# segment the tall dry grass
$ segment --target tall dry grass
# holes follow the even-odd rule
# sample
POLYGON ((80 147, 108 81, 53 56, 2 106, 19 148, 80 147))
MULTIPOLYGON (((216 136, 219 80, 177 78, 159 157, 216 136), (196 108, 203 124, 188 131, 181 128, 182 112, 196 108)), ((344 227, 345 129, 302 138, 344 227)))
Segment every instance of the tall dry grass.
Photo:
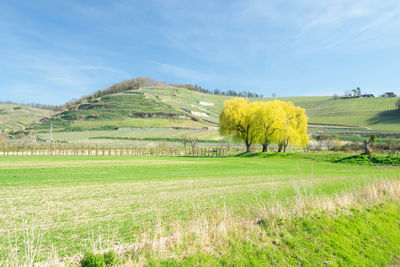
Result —
MULTIPOLYGON (((148 257, 161 258, 171 258, 182 259, 192 254, 201 253, 212 255, 217 255, 231 239, 249 241, 260 240, 259 244, 271 242, 275 242, 266 233, 260 225, 266 226, 273 231, 279 232, 282 219, 299 218, 308 214, 322 211, 327 212, 332 216, 339 215, 341 210, 351 207, 362 207, 375 204, 390 199, 400 199, 400 180, 391 180, 378 182, 368 185, 360 190, 340 194, 333 197, 324 196, 315 198, 309 185, 299 183, 293 186, 297 193, 295 198, 286 202, 276 201, 260 203, 254 206, 244 208, 239 212, 233 212, 224 207, 220 209, 196 210, 190 219, 182 221, 165 221, 159 215, 155 224, 150 227, 144 227, 141 232, 137 234, 135 243, 129 244, 113 245, 112 234, 94 236, 87 249, 95 253, 102 253, 112 250, 118 255, 127 259, 123 266, 146 266, 148 257)), ((37 263, 37 266, 66 266, 71 263, 77 265, 83 256, 80 254, 73 257, 37 263)), ((11 252, 10 257, 15 258, 11 252)))

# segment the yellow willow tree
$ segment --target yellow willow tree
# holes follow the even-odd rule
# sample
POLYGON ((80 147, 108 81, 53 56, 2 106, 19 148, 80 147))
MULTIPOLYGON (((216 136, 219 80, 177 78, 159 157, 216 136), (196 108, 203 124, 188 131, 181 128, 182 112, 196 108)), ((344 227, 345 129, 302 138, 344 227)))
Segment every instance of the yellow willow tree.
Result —
POLYGON ((304 109, 300 107, 296 107, 296 131, 299 136, 298 142, 297 145, 302 148, 308 146, 309 140, 309 138, 307 132, 308 119, 305 113, 305 109, 304 109))
POLYGON ((275 100, 271 102, 258 102, 256 111, 255 120, 258 126, 257 142, 262 145, 262 152, 267 152, 269 144, 277 142, 279 136, 279 132, 283 127, 285 120, 285 112, 282 106, 282 101, 275 100))
POLYGON ((277 136, 278 152, 286 152, 287 146, 291 144, 303 147, 308 144, 307 125, 307 118, 305 114, 305 110, 299 107, 295 107, 292 102, 281 102, 281 105, 284 111, 285 117, 281 128, 277 136))
POLYGON ((224 102, 224 106, 219 118, 220 122, 220 127, 219 131, 222 136, 227 136, 232 135, 236 138, 244 141, 246 148, 246 152, 250 152, 250 148, 252 144, 256 141, 258 124, 255 121, 255 116, 257 107, 257 103, 248 103, 246 99, 242 98, 236 98, 224 102))

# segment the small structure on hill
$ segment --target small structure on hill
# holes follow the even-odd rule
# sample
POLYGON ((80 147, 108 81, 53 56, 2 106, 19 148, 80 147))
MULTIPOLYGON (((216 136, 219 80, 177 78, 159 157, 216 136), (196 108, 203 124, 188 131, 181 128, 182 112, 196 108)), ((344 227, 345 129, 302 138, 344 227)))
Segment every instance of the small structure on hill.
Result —
POLYGON ((205 106, 214 106, 214 103, 202 101, 199 101, 199 104, 205 106))
POLYGON ((202 112, 190 111, 192 115, 198 116, 201 117, 209 117, 209 115, 205 113, 202 112))
POLYGON ((393 92, 385 92, 385 93, 380 96, 382 97, 384 97, 393 98, 398 96, 393 92))
POLYGON ((360 97, 367 98, 374 98, 375 97, 374 94, 364 94, 360 97))

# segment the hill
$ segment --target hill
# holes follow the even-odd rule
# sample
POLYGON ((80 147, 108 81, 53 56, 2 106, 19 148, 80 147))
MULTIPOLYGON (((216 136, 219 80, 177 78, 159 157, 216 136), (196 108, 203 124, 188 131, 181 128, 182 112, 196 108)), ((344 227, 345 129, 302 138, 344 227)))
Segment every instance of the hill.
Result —
MULTIPOLYGON (((55 130, 72 131, 100 129, 110 130, 120 127, 215 127, 218 122, 218 117, 224 101, 230 97, 218 96, 191 91, 185 88, 167 87, 146 87, 144 88, 130 90, 114 94, 110 94, 95 98, 89 99, 82 103, 76 104, 64 111, 54 115, 51 119, 55 130)), ((44 118, 33 127, 37 130, 49 129, 50 118, 44 118)))
MULTIPOLYGON (((56 140, 87 142, 91 140, 104 140, 123 140, 136 139, 144 137, 161 138, 176 138, 184 135, 195 136, 207 140, 217 140, 221 138, 216 130, 219 114, 225 101, 232 98, 232 96, 210 94, 190 89, 163 84, 139 88, 140 83, 129 81, 119 83, 105 90, 99 91, 91 96, 86 96, 75 103, 66 105, 66 109, 50 117, 43 118, 33 126, 42 138, 49 139, 48 132, 52 121, 56 140), (111 132, 111 130, 128 129, 132 131, 111 132), (154 127, 164 128, 157 130, 157 135, 154 131, 154 127)), ((319 97, 299 97, 277 98, 286 101, 290 101, 306 109, 310 125, 310 132, 317 132, 347 134, 361 133, 366 134, 374 133, 391 134, 400 132, 400 115, 396 109, 397 98, 361 98, 341 99, 325 96, 319 97)), ((252 101, 271 101, 273 98, 248 98, 252 101)), ((31 121, 38 119, 39 115, 31 121)))
MULTIPOLYGON (((57 114, 52 118, 55 128, 77 130, 82 129, 103 128, 108 129, 114 127, 132 126, 165 127, 205 127, 215 125, 218 121, 218 116, 224 101, 232 97, 226 96, 204 94, 183 88, 169 87, 146 87, 90 99, 83 103, 72 106, 67 110, 57 114)), ((310 123, 317 124, 341 125, 365 127, 378 131, 395 131, 400 130, 400 117, 396 110, 396 103, 399 98, 369 98, 335 99, 331 97, 291 97, 289 98, 277 98, 286 101, 290 101, 306 109, 310 123)), ((44 119, 41 123, 35 125, 35 129, 48 129, 49 120, 44 119)), ((269 101, 273 99, 264 97, 261 101, 269 101)), ((259 99, 251 99, 251 101, 260 101, 259 99)))
POLYGON ((52 115, 54 112, 50 110, 46 109, 36 108, 23 105, 13 104, 0 104, 0 131, 6 129, 9 131, 16 131, 23 130, 31 124, 39 120, 44 117, 52 115))
POLYGON ((306 109, 307 114, 309 118, 310 123, 354 126, 365 127, 371 130, 381 132, 400 132, 400 114, 397 110, 396 104, 399 98, 361 98, 339 99, 335 99, 332 97, 295 97, 293 98, 281 98, 281 100, 290 101, 306 109))

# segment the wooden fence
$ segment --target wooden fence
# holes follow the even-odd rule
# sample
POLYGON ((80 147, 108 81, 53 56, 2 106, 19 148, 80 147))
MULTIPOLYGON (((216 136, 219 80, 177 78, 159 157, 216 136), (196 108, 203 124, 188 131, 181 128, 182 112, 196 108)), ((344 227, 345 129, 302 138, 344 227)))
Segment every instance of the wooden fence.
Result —
POLYGON ((0 156, 33 156, 56 155, 87 156, 190 156, 215 157, 230 156, 244 151, 244 147, 239 145, 210 146, 184 147, 170 146, 163 144, 156 146, 125 146, 78 144, 53 143, 25 144, 2 143, 0 146, 0 156))

